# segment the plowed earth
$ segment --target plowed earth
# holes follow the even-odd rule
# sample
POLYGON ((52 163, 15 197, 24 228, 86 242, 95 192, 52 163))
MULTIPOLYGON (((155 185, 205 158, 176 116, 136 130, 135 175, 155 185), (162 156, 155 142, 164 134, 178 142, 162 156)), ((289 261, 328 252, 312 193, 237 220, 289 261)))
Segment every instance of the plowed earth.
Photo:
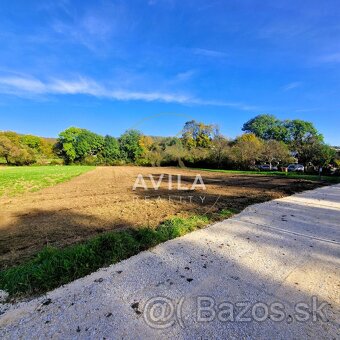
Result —
POLYGON ((61 184, 32 193, 28 193, 15 198, 0 198, 0 268, 5 268, 22 262, 32 257, 46 245, 61 247, 80 242, 105 231, 146 226, 155 227, 161 222, 175 215, 183 216, 194 214, 212 213, 231 208, 241 210, 249 205, 289 195, 293 193, 318 187, 321 183, 279 177, 231 174, 172 168, 125 167, 101 167, 61 184), (139 174, 143 175, 148 190, 142 188, 132 189, 139 174), (206 188, 199 186, 190 190, 197 174, 201 174, 206 188), (181 190, 178 190, 178 175, 181 175, 181 190), (159 190, 154 190, 153 184, 157 185, 161 178, 159 190), (153 175, 154 183, 150 180, 149 175, 153 175), (168 185, 171 177, 172 186, 168 185))

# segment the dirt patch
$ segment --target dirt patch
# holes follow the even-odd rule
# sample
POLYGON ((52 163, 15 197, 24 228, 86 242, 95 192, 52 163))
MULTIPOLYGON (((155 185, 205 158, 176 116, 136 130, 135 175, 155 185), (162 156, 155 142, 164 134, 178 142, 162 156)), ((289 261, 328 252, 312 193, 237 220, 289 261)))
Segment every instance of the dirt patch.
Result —
POLYGON ((96 234, 111 230, 123 228, 137 228, 141 226, 156 226, 167 218, 177 215, 204 214, 231 208, 241 210, 248 205, 282 197, 303 190, 314 189, 322 184, 314 182, 276 177, 272 177, 218 173, 170 168, 114 167, 102 167, 80 176, 69 181, 34 193, 30 193, 13 199, 0 199, 0 267, 4 268, 24 261, 30 258, 47 245, 62 247, 82 241, 96 234), (132 190, 138 174, 142 174, 150 191, 142 189, 132 190), (195 178, 199 172, 202 176, 206 189, 190 190, 195 178), (155 185, 164 173, 165 175, 157 191, 152 189, 152 181, 147 177, 152 173, 155 185), (181 174, 181 183, 185 190, 177 190, 177 174, 181 174), (169 183, 172 179, 172 190, 169 190, 169 183))

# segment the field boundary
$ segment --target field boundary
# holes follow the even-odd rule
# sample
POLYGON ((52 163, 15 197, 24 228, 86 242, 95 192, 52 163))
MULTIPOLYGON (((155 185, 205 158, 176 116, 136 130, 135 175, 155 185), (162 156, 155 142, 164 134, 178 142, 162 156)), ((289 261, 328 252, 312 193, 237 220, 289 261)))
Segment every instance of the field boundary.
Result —
POLYGON ((209 172, 214 172, 230 174, 251 175, 265 176, 278 177, 307 180, 322 182, 322 181, 334 184, 340 183, 340 176, 321 176, 321 178, 317 175, 300 174, 292 173, 286 173, 277 171, 267 172, 262 171, 232 170, 215 169, 197 168, 188 168, 194 170, 199 170, 209 172))

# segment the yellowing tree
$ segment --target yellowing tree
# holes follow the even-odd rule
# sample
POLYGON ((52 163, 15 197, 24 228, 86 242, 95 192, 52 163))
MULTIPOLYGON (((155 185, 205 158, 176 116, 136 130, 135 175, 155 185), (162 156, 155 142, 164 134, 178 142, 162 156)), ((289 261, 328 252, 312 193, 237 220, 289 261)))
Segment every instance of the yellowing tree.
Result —
POLYGON ((261 159, 261 153, 263 145, 263 141, 257 137, 252 133, 244 134, 236 139, 236 141, 234 145, 231 149, 230 155, 232 160, 237 164, 238 164, 240 168, 245 169, 255 166, 256 162, 261 159))
POLYGON ((215 134, 216 134, 217 127, 213 125, 209 125, 193 120, 192 121, 186 122, 182 132, 182 140, 184 145, 189 148, 201 147, 204 148, 210 147, 215 134))
POLYGON ((151 150, 152 147, 154 143, 154 141, 152 137, 143 135, 144 136, 141 136, 139 140, 139 144, 143 151, 143 155, 144 154, 151 150))

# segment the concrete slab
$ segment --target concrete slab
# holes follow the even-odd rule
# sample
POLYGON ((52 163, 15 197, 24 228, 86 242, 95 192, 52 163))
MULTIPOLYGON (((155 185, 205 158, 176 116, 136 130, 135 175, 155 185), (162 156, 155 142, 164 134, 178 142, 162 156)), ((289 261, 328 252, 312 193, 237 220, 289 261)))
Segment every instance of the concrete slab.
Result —
POLYGON ((160 245, 155 248, 60 288, 40 298, 11 306, 2 306, 6 311, 0 317, 0 335, 1 339, 25 338, 88 339, 93 338, 160 339, 175 337, 181 339, 204 338, 235 338, 289 339, 311 337, 321 339, 339 338, 340 298, 340 184, 253 206, 233 218, 160 245), (314 312, 325 301, 321 314, 314 312))

